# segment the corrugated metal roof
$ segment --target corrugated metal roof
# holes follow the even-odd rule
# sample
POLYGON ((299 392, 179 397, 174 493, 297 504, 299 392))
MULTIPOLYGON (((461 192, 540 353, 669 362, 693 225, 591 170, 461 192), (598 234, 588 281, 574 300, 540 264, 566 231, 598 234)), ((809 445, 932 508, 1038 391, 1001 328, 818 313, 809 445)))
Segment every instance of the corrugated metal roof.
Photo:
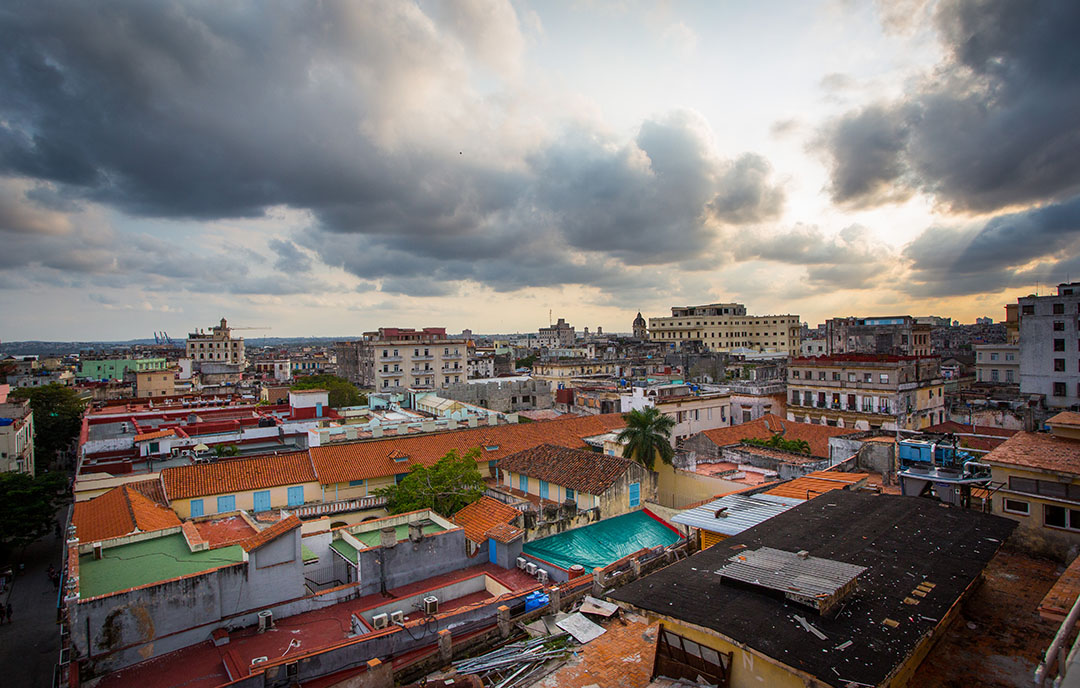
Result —
POLYGON ((834 560, 808 556, 802 559, 797 553, 766 547, 743 552, 730 557, 729 563, 716 572, 723 577, 787 593, 794 592, 806 596, 832 595, 867 569, 863 567, 834 560))
POLYGON ((767 520, 803 502, 805 500, 769 495, 754 495, 732 494, 680 513, 671 518, 673 522, 728 536, 738 534, 767 520), (715 516, 720 509, 724 509, 722 517, 715 516))

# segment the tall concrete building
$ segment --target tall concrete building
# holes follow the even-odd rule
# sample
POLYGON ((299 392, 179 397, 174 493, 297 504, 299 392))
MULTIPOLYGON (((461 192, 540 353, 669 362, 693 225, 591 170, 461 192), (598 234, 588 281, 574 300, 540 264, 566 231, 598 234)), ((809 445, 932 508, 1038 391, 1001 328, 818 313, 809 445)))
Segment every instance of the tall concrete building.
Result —
POLYGON ((747 314, 745 305, 736 303, 716 303, 696 306, 672 307, 672 317, 649 318, 649 338, 653 341, 662 343, 676 349, 692 344, 711 351, 727 351, 740 348, 749 348, 761 351, 774 351, 791 355, 798 355, 800 340, 800 316, 791 314, 755 316, 747 314))
POLYGON ((1080 283, 1058 284, 1057 294, 1052 296, 1027 296, 1019 299, 1020 381, 1021 394, 1042 394, 1047 406, 1053 408, 1073 408, 1080 405, 1080 327, 1080 283))
POLYGON ((186 357, 191 359, 197 366, 204 362, 224 363, 242 366, 246 366, 246 358, 244 341, 243 337, 233 337, 227 323, 226 318, 222 318, 219 325, 212 327, 209 334, 201 330, 189 334, 186 345, 186 357))
POLYGON ((896 316, 862 318, 854 317, 831 318, 825 322, 826 351, 828 355, 850 353, 880 354, 898 356, 929 356, 932 352, 931 338, 932 322, 941 318, 917 318, 906 315, 896 316))
POLYGON ((559 318, 557 322, 553 325, 539 328, 538 342, 540 347, 553 348, 565 348, 574 346, 576 337, 574 327, 565 322, 564 318, 559 318))
POLYGON ((448 337, 444 328, 427 327, 421 330, 398 328, 384 328, 364 334, 363 340, 356 342, 359 382, 363 387, 377 390, 415 388, 440 388, 467 380, 467 345, 466 340, 448 337))

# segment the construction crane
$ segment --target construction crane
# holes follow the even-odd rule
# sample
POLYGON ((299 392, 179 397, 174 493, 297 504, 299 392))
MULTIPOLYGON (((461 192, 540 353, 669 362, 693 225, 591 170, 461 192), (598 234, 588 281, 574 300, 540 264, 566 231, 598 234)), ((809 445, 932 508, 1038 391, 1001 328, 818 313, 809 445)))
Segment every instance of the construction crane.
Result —
POLYGON ((173 340, 167 335, 167 332, 163 331, 159 332, 155 331, 154 336, 155 344, 160 345, 164 344, 171 345, 173 344, 173 340))

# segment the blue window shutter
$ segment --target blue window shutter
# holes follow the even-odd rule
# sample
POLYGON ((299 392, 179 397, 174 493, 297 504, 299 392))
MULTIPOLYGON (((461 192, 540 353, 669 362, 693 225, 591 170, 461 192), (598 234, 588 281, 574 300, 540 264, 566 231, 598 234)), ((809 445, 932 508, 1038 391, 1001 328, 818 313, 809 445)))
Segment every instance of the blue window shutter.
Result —
POLYGON ((190 509, 191 517, 198 517, 204 515, 204 504, 202 499, 194 499, 190 501, 190 509))
POLYGON ((640 483, 635 482, 629 485, 629 507, 636 507, 640 505, 640 483))
POLYGON ((523 492, 528 493, 528 480, 527 476, 519 474, 519 489, 523 492))
POLYGON ((288 502, 288 506, 301 506, 304 502, 303 486, 294 486, 288 488, 287 494, 288 502))
POLYGON ((576 495, 574 490, 566 487, 565 492, 565 498, 568 500, 575 500, 576 495))
POLYGON ((548 482, 541 480, 539 483, 539 488, 540 498, 544 499, 548 498, 548 482))
POLYGON ((271 496, 270 491, 255 491, 253 497, 253 507, 255 512, 269 511, 271 508, 271 496))
POLYGON ((223 513, 237 510, 236 509, 235 500, 235 495, 228 495, 226 496, 219 496, 217 499, 217 513, 223 513))

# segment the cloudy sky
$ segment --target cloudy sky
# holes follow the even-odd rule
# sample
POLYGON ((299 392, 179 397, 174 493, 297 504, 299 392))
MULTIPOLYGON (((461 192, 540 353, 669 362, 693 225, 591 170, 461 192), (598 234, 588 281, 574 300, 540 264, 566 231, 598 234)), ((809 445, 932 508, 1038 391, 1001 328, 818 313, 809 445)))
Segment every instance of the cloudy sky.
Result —
POLYGON ((0 339, 127 339, 164 329, 177 336, 226 316, 236 325, 273 327, 250 336, 351 335, 380 326, 432 326, 491 332, 529 331, 547 323, 549 310, 578 326, 626 332, 636 311, 661 316, 674 304, 740 300, 753 313, 796 313, 813 324, 835 315, 901 314, 1002 318, 1006 301, 1080 274, 1080 2, 1027 0, 691 2, 457 0, 453 2, 189 2, 9 0, 0 14, 0 339))

